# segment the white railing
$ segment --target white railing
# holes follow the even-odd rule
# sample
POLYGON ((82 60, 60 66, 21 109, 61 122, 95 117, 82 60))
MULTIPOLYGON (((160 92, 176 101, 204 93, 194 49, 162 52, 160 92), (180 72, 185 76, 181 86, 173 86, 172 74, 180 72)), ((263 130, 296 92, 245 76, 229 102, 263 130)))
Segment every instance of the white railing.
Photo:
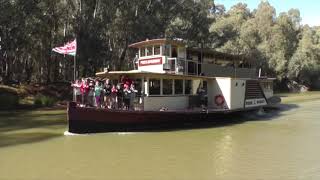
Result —
POLYGON ((167 58, 167 62, 166 62, 168 67, 167 71, 171 72, 169 73, 181 74, 185 74, 194 75, 198 74, 198 64, 196 61, 186 60, 183 58, 167 58))

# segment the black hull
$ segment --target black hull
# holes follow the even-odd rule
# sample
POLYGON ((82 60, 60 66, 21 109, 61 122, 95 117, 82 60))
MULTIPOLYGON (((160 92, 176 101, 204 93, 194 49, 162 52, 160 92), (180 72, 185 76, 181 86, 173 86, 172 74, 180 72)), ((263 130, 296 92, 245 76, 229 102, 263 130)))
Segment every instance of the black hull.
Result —
POLYGON ((258 108, 235 110, 237 111, 231 111, 227 110, 223 111, 177 111, 173 112, 169 111, 127 111, 99 109, 93 108, 88 108, 76 107, 75 103, 70 102, 68 108, 68 131, 72 133, 83 134, 87 133, 108 132, 118 131, 119 132, 148 130, 179 127, 179 126, 190 123, 195 124, 203 123, 219 119, 222 120, 228 120, 229 118, 236 117, 240 113, 244 111, 250 111, 255 110, 258 108))

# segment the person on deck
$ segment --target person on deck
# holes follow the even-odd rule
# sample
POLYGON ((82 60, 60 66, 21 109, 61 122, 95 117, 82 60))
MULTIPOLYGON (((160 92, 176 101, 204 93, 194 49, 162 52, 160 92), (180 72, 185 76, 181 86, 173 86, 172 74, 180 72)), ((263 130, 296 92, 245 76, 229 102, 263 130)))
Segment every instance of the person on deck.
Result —
POLYGON ((73 93, 74 97, 74 101, 77 103, 78 107, 81 103, 81 94, 80 90, 81 82, 78 80, 75 81, 75 82, 71 84, 71 87, 73 87, 73 91, 74 95, 73 93))
POLYGON ((111 90, 112 86, 109 79, 106 79, 104 87, 104 95, 105 107, 110 109, 111 107, 111 90))
POLYGON ((88 97, 88 101, 87 101, 89 106, 92 107, 95 105, 95 101, 94 94, 95 88, 94 81, 92 80, 88 80, 89 84, 88 97))
POLYGON ((118 109, 117 98, 118 89, 117 89, 115 85, 112 85, 111 94, 111 108, 114 109, 118 109))
POLYGON ((206 91, 200 83, 199 86, 197 90, 197 93, 199 97, 200 101, 200 106, 203 108, 205 108, 207 104, 206 101, 206 96, 205 98, 206 92, 206 91))
POLYGON ((123 109, 123 99, 124 93, 123 95, 124 87, 123 89, 124 85, 122 83, 118 83, 117 86, 117 103, 118 107, 117 108, 119 109, 123 109))
POLYGON ((130 90, 131 90, 130 103, 130 109, 133 110, 134 110, 134 104, 136 96, 137 91, 138 92, 135 88, 135 87, 134 83, 131 83, 130 90))
POLYGON ((124 97, 124 102, 125 110, 130 110, 130 104, 132 91, 131 90, 127 84, 124 84, 124 91, 123 89, 124 97))
POLYGON ((80 87, 80 90, 82 99, 81 104, 82 107, 86 106, 87 102, 87 98, 89 87, 89 86, 87 82, 83 77, 82 80, 80 87))
POLYGON ((96 107, 101 108, 101 93, 103 89, 99 81, 96 81, 95 85, 94 90, 95 101, 96 107))
POLYGON ((132 81, 129 77, 125 76, 122 76, 121 78, 121 82, 124 84, 128 85, 129 89, 131 87, 132 81))

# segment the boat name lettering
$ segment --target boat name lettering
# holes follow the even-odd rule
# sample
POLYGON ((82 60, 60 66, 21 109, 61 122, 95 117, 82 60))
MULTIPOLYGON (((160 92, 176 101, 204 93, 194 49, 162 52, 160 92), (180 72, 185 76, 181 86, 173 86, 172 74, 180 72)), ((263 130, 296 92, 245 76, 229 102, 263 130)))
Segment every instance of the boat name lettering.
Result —
POLYGON ((266 104, 266 100, 264 99, 247 99, 245 102, 245 106, 248 107, 260 105, 262 105, 266 104))
POLYGON ((154 65, 158 65, 162 64, 162 59, 161 57, 159 58, 145 59, 139 60, 139 66, 143 66, 154 65))

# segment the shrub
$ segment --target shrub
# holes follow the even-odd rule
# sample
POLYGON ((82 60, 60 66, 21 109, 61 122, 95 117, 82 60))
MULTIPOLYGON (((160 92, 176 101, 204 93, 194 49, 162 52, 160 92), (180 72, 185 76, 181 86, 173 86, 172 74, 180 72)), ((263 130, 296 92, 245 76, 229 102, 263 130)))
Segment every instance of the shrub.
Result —
POLYGON ((37 107, 51 107, 56 103, 56 99, 53 98, 48 96, 41 95, 37 95, 34 99, 34 105, 37 107))
POLYGON ((34 105, 37 107, 41 107, 42 105, 42 101, 40 96, 36 96, 34 99, 34 105))

